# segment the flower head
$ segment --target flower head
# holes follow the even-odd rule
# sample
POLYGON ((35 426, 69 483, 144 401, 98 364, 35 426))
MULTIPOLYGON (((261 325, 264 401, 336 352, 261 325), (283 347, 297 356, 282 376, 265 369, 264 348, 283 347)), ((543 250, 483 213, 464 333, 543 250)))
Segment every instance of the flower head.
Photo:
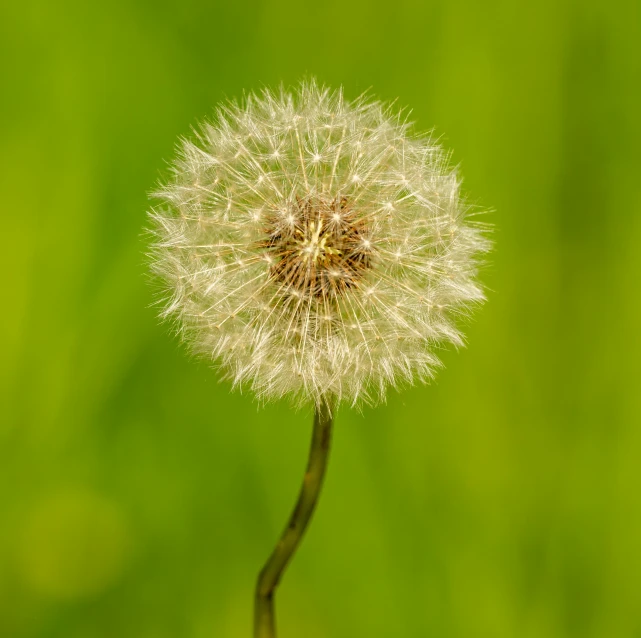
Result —
POLYGON ((477 256, 489 247, 479 227, 465 220, 467 208, 459 193, 460 182, 440 147, 430 137, 410 135, 410 126, 387 106, 362 98, 349 103, 342 95, 311 82, 301 84, 295 92, 250 94, 243 105, 231 104, 219 110, 215 123, 203 124, 195 141, 183 140, 171 180, 155 194, 164 203, 151 212, 155 241, 152 251, 152 267, 163 283, 164 316, 171 317, 195 351, 213 358, 237 384, 250 384, 261 398, 273 398, 288 394, 318 403, 327 395, 339 400, 374 402, 384 397, 387 387, 430 377, 439 362, 434 349, 444 342, 463 343, 454 319, 484 297, 475 280, 477 256))

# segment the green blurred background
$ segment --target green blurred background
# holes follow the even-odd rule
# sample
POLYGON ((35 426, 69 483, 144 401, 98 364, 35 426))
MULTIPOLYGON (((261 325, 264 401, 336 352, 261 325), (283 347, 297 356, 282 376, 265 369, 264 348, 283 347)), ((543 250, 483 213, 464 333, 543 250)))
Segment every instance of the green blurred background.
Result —
POLYGON ((387 405, 374 409, 340 411, 326 489, 314 523, 278 594, 282 638, 640 638, 641 634, 641 3, 567 0, 534 2, 442 0, 217 3, 138 0, 102 3, 7 1, 0 10, 0 197, 2 212, 0 347, 0 636, 8 638, 248 638, 253 582, 293 503, 304 467, 311 416, 278 403, 259 410, 251 396, 232 392, 205 363, 192 360, 155 317, 144 267, 146 196, 166 169, 177 138, 228 96, 313 75, 353 97, 371 87, 374 94, 410 106, 418 129, 434 129, 462 167, 466 190, 495 226, 496 249, 483 277, 490 290, 488 303, 468 326, 469 349, 444 354, 446 366, 433 384, 390 395, 387 405))

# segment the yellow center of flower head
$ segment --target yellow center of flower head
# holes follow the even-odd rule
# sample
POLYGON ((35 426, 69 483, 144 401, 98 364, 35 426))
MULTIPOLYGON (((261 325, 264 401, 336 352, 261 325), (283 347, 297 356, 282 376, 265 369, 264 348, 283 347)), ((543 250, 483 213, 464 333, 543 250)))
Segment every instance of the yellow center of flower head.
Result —
POLYGON ((298 197, 290 206, 285 217, 271 220, 266 230, 268 238, 262 245, 273 259, 270 275, 283 291, 299 296, 309 296, 325 299, 335 298, 346 290, 357 285, 371 265, 371 243, 367 237, 367 230, 364 220, 359 220, 346 197, 298 197))

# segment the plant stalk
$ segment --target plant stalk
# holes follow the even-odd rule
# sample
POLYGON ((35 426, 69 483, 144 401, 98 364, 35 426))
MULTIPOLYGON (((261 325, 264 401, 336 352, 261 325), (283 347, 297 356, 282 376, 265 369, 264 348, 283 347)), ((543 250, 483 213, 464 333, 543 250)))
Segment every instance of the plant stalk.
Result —
POLYGON ((275 591, 288 564, 299 545, 317 504, 326 470, 330 447, 333 419, 330 406, 325 399, 315 411, 312 438, 307 467, 298 499, 288 523, 272 553, 258 576, 255 593, 254 624, 254 638, 276 638, 276 628, 274 606, 275 591))

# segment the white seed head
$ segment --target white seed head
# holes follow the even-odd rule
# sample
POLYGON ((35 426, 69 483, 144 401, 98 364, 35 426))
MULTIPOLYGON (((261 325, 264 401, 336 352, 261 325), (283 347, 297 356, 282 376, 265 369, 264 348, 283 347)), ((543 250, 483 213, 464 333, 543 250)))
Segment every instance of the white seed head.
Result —
POLYGON ((463 340, 453 320, 484 298, 475 280, 478 258, 489 246, 479 225, 465 220, 468 208, 460 197, 458 175, 448 167, 446 155, 429 136, 410 135, 409 124, 379 102, 364 98, 346 102, 341 90, 331 91, 313 81, 303 83, 293 92, 250 94, 243 105, 230 104, 220 109, 214 123, 203 124, 195 141, 182 140, 171 180, 154 193, 163 203, 150 212, 153 225, 152 270, 162 280, 164 316, 174 319, 182 335, 197 352, 213 358, 236 384, 249 384, 261 399, 290 395, 301 401, 320 402, 322 398, 374 403, 383 398, 388 387, 431 377, 439 362, 434 350, 446 341, 460 346, 463 340))

